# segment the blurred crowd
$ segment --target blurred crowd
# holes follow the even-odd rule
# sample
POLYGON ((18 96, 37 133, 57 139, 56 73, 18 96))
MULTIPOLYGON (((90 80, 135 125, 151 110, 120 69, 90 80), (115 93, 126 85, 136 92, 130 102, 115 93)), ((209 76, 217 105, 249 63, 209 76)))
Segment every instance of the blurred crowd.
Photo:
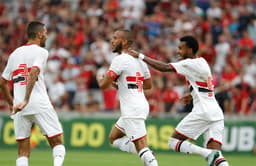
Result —
MULTIPOLYGON (((50 51, 46 74, 46 82, 51 100, 58 111, 99 112, 109 112, 118 111, 119 107, 116 89, 100 90, 97 85, 96 76, 105 72, 108 68, 112 59, 116 55, 112 53, 109 42, 113 31, 118 28, 131 29, 134 35, 134 48, 148 56, 167 62, 173 62, 177 61, 176 49, 179 42, 179 38, 185 35, 194 35, 200 43, 200 49, 198 56, 204 57, 210 65, 213 73, 216 97, 225 114, 250 115, 256 115, 256 2, 252 0, 16 0, 0 0, 0 73, 2 72, 10 53, 16 48, 26 43, 26 26, 29 21, 39 20, 46 24, 48 31, 48 39, 45 48, 50 51)), ((183 106, 179 100, 188 90, 184 79, 174 73, 162 73, 150 68, 154 87, 145 93, 150 104, 151 115, 156 115, 160 113, 168 113, 172 114, 185 113, 191 111, 191 105, 183 106)), ((6 105, 0 93, 0 110, 8 110, 6 105)))

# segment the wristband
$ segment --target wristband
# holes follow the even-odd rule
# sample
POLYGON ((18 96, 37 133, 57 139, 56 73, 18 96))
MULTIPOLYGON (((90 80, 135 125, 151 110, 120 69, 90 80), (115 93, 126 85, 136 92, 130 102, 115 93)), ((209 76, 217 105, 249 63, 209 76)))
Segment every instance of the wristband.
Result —
POLYGON ((144 54, 140 53, 139 55, 139 59, 143 60, 145 56, 144 54))

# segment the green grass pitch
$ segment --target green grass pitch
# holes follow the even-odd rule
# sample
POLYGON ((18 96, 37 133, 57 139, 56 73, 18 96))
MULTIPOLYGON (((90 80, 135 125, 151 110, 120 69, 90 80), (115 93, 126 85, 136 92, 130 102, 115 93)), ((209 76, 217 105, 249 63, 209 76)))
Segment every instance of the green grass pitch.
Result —
MULTIPOLYGON (((138 156, 133 154, 129 154, 124 152, 114 151, 79 151, 67 150, 66 158, 65 159, 64 166, 108 166, 143 166, 143 165, 138 156)), ((158 160, 160 166, 206 166, 206 162, 201 156, 193 155, 189 155, 173 153, 157 153, 156 156, 158 160)), ((52 166, 52 154, 50 150, 41 150, 33 149, 31 152, 30 162, 30 166, 52 166)), ((229 161, 231 166, 253 166, 256 162, 256 155, 238 155, 232 154, 230 155, 226 155, 226 157, 229 161)), ((0 149, 0 166, 14 166, 17 155, 16 149, 0 149)))

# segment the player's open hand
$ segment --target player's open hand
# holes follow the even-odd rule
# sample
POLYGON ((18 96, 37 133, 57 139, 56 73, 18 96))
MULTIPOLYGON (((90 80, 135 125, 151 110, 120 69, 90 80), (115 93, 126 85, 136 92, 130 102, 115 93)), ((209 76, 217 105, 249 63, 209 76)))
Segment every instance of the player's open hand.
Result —
POLYGON ((189 94, 184 96, 180 99, 182 104, 185 105, 189 104, 192 100, 192 96, 189 94))
POLYGON ((22 110, 28 103, 28 101, 24 100, 24 101, 18 104, 13 107, 11 115, 13 115, 22 110))

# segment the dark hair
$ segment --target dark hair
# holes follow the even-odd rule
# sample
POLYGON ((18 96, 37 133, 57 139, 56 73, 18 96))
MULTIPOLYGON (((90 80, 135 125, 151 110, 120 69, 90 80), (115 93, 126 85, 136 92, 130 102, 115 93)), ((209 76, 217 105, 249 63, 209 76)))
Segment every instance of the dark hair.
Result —
POLYGON ((129 46, 132 45, 133 41, 133 35, 131 31, 126 29, 118 29, 118 31, 122 31, 123 33, 123 35, 124 39, 128 41, 128 44, 129 46))
POLYGON ((192 48, 194 54, 196 54, 198 50, 199 46, 198 41, 192 36, 185 36, 181 38, 180 39, 181 42, 185 42, 187 47, 190 48, 192 48))
POLYGON ((39 32, 43 32, 43 27, 46 26, 42 23, 37 21, 33 21, 29 23, 27 27, 27 35, 28 39, 34 39, 36 38, 36 34, 39 32))

